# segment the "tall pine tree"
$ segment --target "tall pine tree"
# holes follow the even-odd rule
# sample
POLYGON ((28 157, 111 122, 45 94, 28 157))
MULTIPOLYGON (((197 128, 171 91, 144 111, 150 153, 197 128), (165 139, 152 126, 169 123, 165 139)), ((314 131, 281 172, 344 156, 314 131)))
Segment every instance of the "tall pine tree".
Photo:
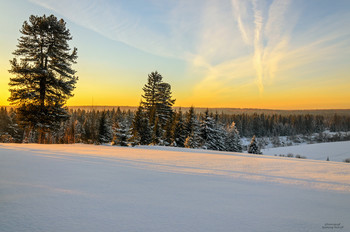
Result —
POLYGON ((156 143, 160 142, 163 136, 163 132, 166 130, 166 126, 173 116, 173 112, 172 107, 176 99, 172 99, 171 92, 171 88, 170 84, 163 82, 163 77, 156 71, 148 75, 148 80, 147 84, 143 88, 144 94, 142 95, 143 101, 142 99, 141 105, 147 113, 148 119, 150 124, 153 129, 152 142, 156 143))
POLYGON ((70 31, 66 28, 66 24, 63 19, 58 20, 54 15, 46 16, 37 16, 31 15, 29 21, 25 21, 20 31, 22 35, 18 41, 17 49, 12 53, 17 57, 10 61, 11 65, 10 73, 16 76, 11 78, 9 83, 11 96, 9 98, 10 103, 17 106, 18 116, 22 126, 26 126, 39 132, 39 137, 38 142, 45 142, 45 138, 46 134, 53 130, 57 129, 61 121, 68 119, 68 113, 64 107, 66 102, 69 97, 73 96, 72 92, 78 79, 75 75, 76 71, 71 68, 72 64, 76 63, 77 55, 77 49, 75 48, 71 51, 68 43, 72 38, 70 31))

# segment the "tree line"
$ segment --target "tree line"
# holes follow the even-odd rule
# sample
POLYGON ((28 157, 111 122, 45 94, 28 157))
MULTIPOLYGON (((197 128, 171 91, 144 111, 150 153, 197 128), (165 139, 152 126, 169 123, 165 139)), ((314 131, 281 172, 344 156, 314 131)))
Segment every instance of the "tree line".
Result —
MULTIPOLYGON (((218 137, 226 137, 226 142, 234 140, 236 136, 249 138, 255 135, 259 137, 270 137, 304 135, 316 133, 322 133, 325 129, 333 132, 350 131, 350 117, 335 115, 331 117, 303 115, 292 115, 240 114, 235 115, 212 113, 196 113, 194 106, 184 113, 180 110, 172 112, 167 123, 163 126, 151 125, 146 110, 142 105, 135 111, 121 111, 120 109, 103 111, 70 110, 68 119, 60 123, 59 129, 48 134, 43 142, 48 143, 82 143, 91 144, 112 143, 118 145, 146 145, 151 144, 158 145, 199 148, 204 146, 210 149, 224 150, 225 139, 219 139, 218 137), (289 123, 296 119, 298 123, 289 123), (252 122, 259 126, 253 126, 252 122)), ((35 130, 24 132, 30 128, 21 128, 15 108, 0 107, 0 142, 39 142, 39 133, 35 130)), ((241 150, 235 148, 229 150, 241 150)))
POLYGON ((261 137, 285 136, 304 135, 309 135, 315 133, 319 133, 328 130, 332 132, 350 131, 350 116, 333 114, 333 116, 316 115, 306 114, 292 114, 288 115, 274 114, 248 114, 242 113, 244 114, 236 114, 232 115, 226 114, 221 114, 216 116, 224 123, 229 123, 233 121, 235 122, 238 129, 243 137, 250 137, 254 135, 261 137))

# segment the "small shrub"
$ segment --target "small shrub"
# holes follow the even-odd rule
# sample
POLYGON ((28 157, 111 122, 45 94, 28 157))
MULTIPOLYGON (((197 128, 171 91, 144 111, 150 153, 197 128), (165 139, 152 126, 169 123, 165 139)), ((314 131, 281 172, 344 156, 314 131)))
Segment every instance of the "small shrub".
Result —
POLYGON ((304 156, 302 156, 298 154, 294 156, 296 157, 294 158, 305 159, 307 158, 304 156))
POLYGON ((287 154, 287 157, 293 157, 295 156, 291 153, 287 154))
POLYGON ((350 163, 350 158, 348 158, 344 160, 344 162, 349 163, 350 163))

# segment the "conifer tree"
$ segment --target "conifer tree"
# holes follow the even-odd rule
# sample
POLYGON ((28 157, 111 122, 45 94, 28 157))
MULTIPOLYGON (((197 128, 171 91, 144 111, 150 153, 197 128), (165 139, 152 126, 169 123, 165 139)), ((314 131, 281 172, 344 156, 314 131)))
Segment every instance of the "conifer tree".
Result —
POLYGON ((140 144, 143 145, 149 145, 152 141, 152 130, 147 117, 143 117, 145 118, 142 118, 142 127, 140 131, 140 144))
POLYGON ((218 145, 218 131, 217 131, 214 119, 210 116, 209 117, 209 112, 207 108, 201 126, 201 136, 203 140, 204 143, 203 148, 213 150, 219 150, 218 145))
POLYGON ((98 144, 107 143, 111 142, 112 138, 112 130, 111 125, 110 125, 107 117, 105 111, 103 111, 99 122, 98 139, 98 144))
POLYGON ((132 121, 131 136, 130 141, 132 146, 139 145, 147 145, 151 143, 152 141, 152 131, 150 125, 149 126, 149 121, 146 114, 143 110, 143 107, 140 105, 135 113, 135 115, 132 121))
POLYGON ((216 130, 216 132, 214 136, 215 140, 215 146, 214 150, 226 151, 227 150, 226 143, 227 132, 221 124, 217 123, 215 128, 216 130))
POLYGON ((75 143, 82 143, 82 137, 84 133, 84 129, 80 121, 79 120, 75 120, 74 122, 75 130, 75 135, 74 133, 75 139, 75 143))
POLYGON ((236 127, 235 122, 232 122, 232 123, 227 129, 226 145, 226 149, 227 151, 238 152, 242 152, 242 147, 239 133, 236 127))
POLYGON ((180 147, 184 147, 184 144, 186 139, 186 135, 185 126, 183 120, 183 118, 182 113, 181 108, 177 114, 176 114, 173 133, 174 139, 174 146, 180 147))
POLYGON ((173 117, 167 121, 167 125, 166 123, 163 136, 164 145, 167 146, 173 145, 174 139, 174 129, 176 122, 176 114, 173 114, 173 117))
POLYGON ((203 143, 203 138, 202 140, 201 134, 199 122, 195 119, 193 122, 192 127, 192 131, 190 135, 186 138, 184 145, 187 148, 198 148, 202 147, 203 143))
POLYGON ((77 50, 75 47, 72 52, 67 42, 72 39, 63 19, 58 20, 55 16, 51 15, 47 17, 45 15, 41 17, 32 15, 29 20, 24 22, 21 31, 22 35, 18 41, 17 49, 12 53, 17 57, 10 61, 11 65, 10 73, 16 75, 9 80, 10 91, 11 95, 8 99, 12 105, 17 105, 18 116, 22 126, 28 126, 39 131, 39 142, 43 142, 45 134, 53 129, 57 129, 61 121, 68 119, 68 114, 65 108, 63 107, 69 97, 73 96, 72 92, 78 79, 74 74, 77 72, 70 67, 77 60, 77 50))
POLYGON ((121 119, 118 123, 118 127, 116 128, 115 137, 113 144, 114 145, 124 146, 128 146, 128 142, 130 138, 131 137, 130 132, 129 126, 126 119, 121 119))
POLYGON ((155 133, 156 131, 157 135, 161 137, 154 138, 155 135, 153 135, 153 140, 160 140, 163 134, 161 129, 165 129, 167 122, 171 119, 173 115, 172 106, 175 101, 171 95, 171 86, 167 83, 163 82, 163 77, 156 71, 148 75, 148 80, 147 84, 143 88, 144 94, 142 95, 143 101, 142 99, 141 105, 147 113, 149 122, 155 133), (157 123, 157 129, 155 127, 157 123))
POLYGON ((84 117, 82 124, 83 131, 82 135, 82 139, 84 143, 87 143, 90 144, 94 142, 92 141, 94 136, 94 132, 92 126, 93 125, 91 117, 92 112, 89 113, 85 116, 87 117, 84 117))
POLYGON ((135 113, 134 117, 132 121, 131 136, 130 141, 131 139, 131 143, 133 146, 138 145, 141 143, 141 135, 142 125, 143 127, 142 121, 144 116, 143 113, 143 109, 141 105, 140 105, 135 113))
POLYGON ((196 120, 196 116, 194 111, 194 107, 192 105, 187 113, 186 112, 186 118, 184 124, 186 137, 190 136, 192 134, 194 127, 195 122, 196 120))
POLYGON ((45 135, 51 130, 57 129, 61 121, 68 119, 68 114, 64 106, 68 98, 73 96, 72 92, 78 79, 75 75, 76 71, 71 68, 72 64, 76 63, 77 55, 77 50, 75 47, 72 52, 67 42, 72 39, 71 35, 63 19, 58 20, 55 16, 35 16, 31 15, 29 21, 25 21, 20 31, 22 35, 18 41, 17 49, 12 53, 17 57, 10 61, 11 65, 10 73, 16 75, 10 79, 9 85, 11 94, 9 98, 10 103, 17 106, 18 116, 22 126, 26 126, 35 129, 39 131, 39 142, 44 142, 45 135))
POLYGON ((255 135, 252 138, 252 139, 249 146, 248 147, 248 153, 255 154, 263 154, 260 151, 260 150, 257 143, 255 135))

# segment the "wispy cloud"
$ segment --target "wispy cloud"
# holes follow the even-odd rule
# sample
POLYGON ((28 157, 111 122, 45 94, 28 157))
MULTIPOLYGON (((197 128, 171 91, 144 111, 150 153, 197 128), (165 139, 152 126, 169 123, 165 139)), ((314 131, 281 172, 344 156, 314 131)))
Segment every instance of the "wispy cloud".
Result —
POLYGON ((248 34, 247 28, 243 20, 247 18, 247 9, 246 5, 243 1, 237 0, 232 0, 233 15, 235 16, 240 33, 243 41, 246 45, 251 45, 251 41, 248 34))
POLYGON ((257 1, 255 0, 253 1, 254 21, 255 28, 254 33, 254 64, 257 76, 257 84, 259 88, 260 92, 263 92, 264 87, 263 84, 263 61, 262 59, 263 55, 262 34, 263 19, 261 10, 259 8, 258 10, 257 1))
POLYGON ((168 14, 170 9, 159 9, 155 12, 151 12, 150 5, 154 3, 148 3, 145 7, 145 12, 137 12, 132 10, 138 9, 131 5, 127 6, 121 4, 122 2, 103 0, 96 1, 88 0, 78 0, 74 1, 66 0, 29 0, 32 2, 57 12, 72 21, 79 25, 92 30, 110 39, 124 43, 130 46, 152 54, 168 57, 174 57, 178 58, 185 52, 169 48, 174 48, 174 42, 168 30, 162 30, 162 28, 168 28, 167 24, 169 21, 162 16, 168 14), (157 15, 152 15, 152 13, 162 14, 157 20, 157 15))
POLYGON ((284 51, 288 46, 290 34, 295 22, 286 23, 286 17, 291 17, 291 14, 286 14, 290 3, 288 0, 283 1, 277 0, 273 1, 270 5, 266 6, 264 1, 243 1, 233 0, 232 3, 238 28, 240 29, 242 40, 247 46, 252 46, 253 48, 252 57, 256 75, 255 81, 261 93, 264 91, 264 81, 273 79, 278 68, 278 63, 283 56, 284 51), (248 32, 252 32, 251 39, 250 41, 247 36, 248 32), (251 9, 252 13, 247 15, 247 9, 251 9), (245 24, 241 23, 244 17, 245 24))
POLYGON ((302 11, 301 5, 295 6, 296 2, 288 0, 261 1, 255 0, 243 1, 239 0, 213 1, 209 0, 197 1, 180 0, 172 2, 156 0, 150 1, 140 1, 136 7, 130 3, 105 0, 94 1, 90 0, 29 0, 35 3, 58 12, 77 24, 95 31, 104 36, 152 54, 185 60, 188 64, 188 76, 195 75, 201 77, 194 89, 194 95, 202 94, 201 88, 222 95, 227 95, 235 89, 236 84, 255 84, 255 89, 261 93, 277 79, 283 76, 292 69, 318 61, 324 57, 333 57, 340 51, 344 52, 349 49, 349 40, 345 38, 350 34, 349 30, 344 30, 344 23, 350 23, 348 16, 345 22, 340 20, 339 15, 325 19, 321 19, 309 24, 308 28, 298 34, 294 29, 298 24, 302 11))

